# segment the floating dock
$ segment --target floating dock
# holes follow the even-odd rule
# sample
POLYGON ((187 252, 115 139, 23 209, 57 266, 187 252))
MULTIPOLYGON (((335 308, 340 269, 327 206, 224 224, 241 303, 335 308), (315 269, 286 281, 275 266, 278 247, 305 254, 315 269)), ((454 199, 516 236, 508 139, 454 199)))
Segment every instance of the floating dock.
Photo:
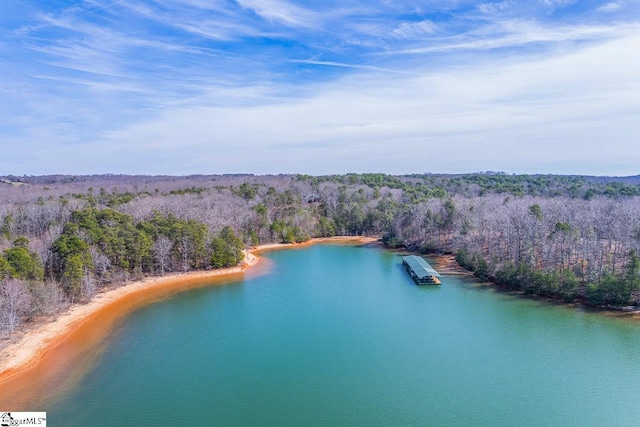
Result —
POLYGON ((433 284, 437 285, 441 284, 441 275, 434 269, 421 257, 411 255, 403 257, 403 266, 413 279, 418 285, 427 284, 433 284))

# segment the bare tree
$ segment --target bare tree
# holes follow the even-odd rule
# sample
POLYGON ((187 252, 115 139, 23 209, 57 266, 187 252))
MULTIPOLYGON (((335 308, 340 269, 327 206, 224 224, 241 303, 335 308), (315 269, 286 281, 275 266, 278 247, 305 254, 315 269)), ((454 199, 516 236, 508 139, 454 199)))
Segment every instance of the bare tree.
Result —
POLYGON ((93 264, 93 271, 95 275, 97 275, 98 280, 102 285, 110 280, 109 271, 111 267, 111 263, 108 257, 94 247, 90 248, 90 252, 93 264))
POLYGON ((85 271, 85 273, 82 278, 82 290, 81 288, 82 296, 88 301, 90 301, 96 293, 97 287, 93 274, 89 271, 85 271))
POLYGON ((31 305, 31 296, 25 285, 17 280, 9 279, 0 284, 0 316, 3 328, 7 331, 9 335, 19 326, 23 316, 29 312, 31 305))
POLYGON ((157 263, 161 266, 161 274, 164 275, 167 264, 169 260, 171 251, 173 247, 173 242, 169 238, 165 236, 161 236, 155 241, 154 246, 154 252, 157 263))
POLYGON ((53 315, 59 312, 63 306, 65 301, 63 292, 58 284, 53 281, 44 281, 42 282, 34 282, 30 287, 32 298, 33 296, 31 309, 35 315, 53 315))

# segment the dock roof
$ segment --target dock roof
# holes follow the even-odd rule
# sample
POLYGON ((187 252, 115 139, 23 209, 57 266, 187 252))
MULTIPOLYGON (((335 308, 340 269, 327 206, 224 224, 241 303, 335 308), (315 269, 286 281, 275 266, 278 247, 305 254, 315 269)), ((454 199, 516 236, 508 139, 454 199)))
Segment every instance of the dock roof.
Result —
POLYGON ((403 259, 410 267, 416 275, 420 278, 431 276, 440 277, 442 276, 434 269, 423 258, 413 255, 408 256, 404 256, 403 259))

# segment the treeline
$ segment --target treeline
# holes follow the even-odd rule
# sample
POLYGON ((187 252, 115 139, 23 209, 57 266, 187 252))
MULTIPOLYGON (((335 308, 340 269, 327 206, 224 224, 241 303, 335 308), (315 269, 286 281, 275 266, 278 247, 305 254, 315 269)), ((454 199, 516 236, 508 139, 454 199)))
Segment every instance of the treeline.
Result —
MULTIPOLYGON (((89 301, 100 288, 124 282, 151 274, 163 274, 167 272, 229 267, 237 265, 242 261, 244 244, 231 227, 226 225, 219 233, 209 233, 205 224, 191 219, 179 219, 172 215, 163 215, 157 212, 144 221, 134 221, 132 216, 109 208, 101 209, 89 207, 81 210, 73 210, 58 236, 52 241, 44 258, 29 250, 29 240, 22 236, 14 239, 10 248, 3 250, 0 260, 0 308, 2 312, 2 329, 10 333, 16 328, 21 319, 41 315, 55 314, 66 302, 89 301)), ((7 215, 4 219, 3 236, 11 238, 10 226, 14 219, 7 215)))
POLYGON ((1 331, 12 331, 20 320, 53 313, 72 302, 89 300, 102 287, 113 286, 144 275, 232 266, 241 261, 242 248, 263 243, 304 241, 310 238, 343 235, 381 235, 389 246, 405 246, 414 250, 456 253, 459 263, 482 277, 514 289, 593 304, 637 305, 638 274, 637 259, 640 248, 640 200, 636 181, 585 177, 541 175, 533 176, 486 173, 465 175, 415 175, 355 174, 314 177, 305 175, 152 177, 138 176, 93 176, 5 177, 0 182, 0 314, 1 331))
POLYGON ((242 260, 243 243, 228 225, 219 233, 210 236, 205 225, 195 220, 182 220, 170 215, 164 216, 156 212, 151 218, 135 223, 131 216, 111 209, 86 208, 72 213, 61 234, 51 245, 52 254, 45 266, 51 278, 61 283, 67 296, 71 298, 92 296, 96 286, 125 281, 132 277, 138 278, 146 274, 170 271, 187 271, 191 269, 221 268, 236 265, 242 260))
POLYGON ((494 172, 456 175, 428 174, 417 174, 401 176, 394 176, 376 173, 337 175, 314 177, 302 174, 301 178, 315 183, 334 182, 349 185, 360 184, 372 187, 384 187, 401 189, 411 195, 413 202, 433 197, 460 196, 471 197, 492 194, 504 194, 518 196, 564 197, 589 199, 599 196, 614 198, 633 196, 640 196, 640 176, 619 178, 552 175, 519 175, 494 172))
POLYGON ((629 304, 634 293, 640 289, 640 260, 634 250, 630 254, 630 259, 622 274, 615 275, 609 272, 604 273, 603 277, 598 281, 587 282, 582 275, 572 270, 538 270, 523 262, 515 264, 508 262, 498 266, 490 266, 482 256, 478 254, 471 255, 464 249, 460 249, 456 254, 456 261, 463 267, 473 272, 478 277, 484 280, 491 280, 497 284, 513 290, 519 290, 527 293, 551 297, 558 297, 567 302, 572 302, 579 300, 596 305, 612 305, 618 307, 629 304))
POLYGON ((480 172, 469 174, 416 174, 397 176, 375 173, 318 176, 302 175, 255 176, 251 175, 223 175, 215 176, 197 175, 181 177, 165 176, 138 176, 116 175, 70 176, 59 175, 45 176, 0 177, 0 183, 18 186, 38 186, 45 189, 51 194, 55 194, 56 186, 62 188, 78 197, 107 198, 112 194, 108 189, 118 189, 112 203, 116 204, 128 201, 127 198, 156 194, 199 194, 214 188, 221 189, 250 182, 276 187, 291 179, 309 182, 316 186, 323 183, 332 183, 350 186, 363 185, 372 188, 398 189, 416 193, 416 197, 449 197, 458 196, 471 197, 492 194, 503 194, 515 196, 552 197, 564 197, 588 199, 599 196, 610 198, 640 196, 640 175, 627 177, 606 177, 567 175, 522 175, 499 172, 480 172), (82 189, 74 193, 73 189, 82 189))
POLYGON ((458 263, 483 279, 491 280, 501 285, 529 293, 561 298, 567 301, 580 301, 597 305, 611 305, 615 306, 638 305, 638 292, 640 284, 638 254, 640 250, 640 199, 636 197, 613 199, 602 197, 587 200, 562 197, 555 198, 507 197, 494 194, 480 197, 435 200, 406 207, 396 221, 394 229, 385 235, 385 240, 392 245, 402 245, 417 249, 455 253, 458 263))

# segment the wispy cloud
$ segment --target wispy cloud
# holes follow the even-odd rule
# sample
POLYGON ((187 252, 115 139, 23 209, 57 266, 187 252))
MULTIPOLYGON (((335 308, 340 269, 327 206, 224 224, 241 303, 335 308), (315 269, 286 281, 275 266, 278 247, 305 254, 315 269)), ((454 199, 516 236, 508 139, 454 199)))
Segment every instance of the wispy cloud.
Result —
POLYGON ((159 118, 105 134, 104 146, 115 152, 127 151, 133 157, 159 146, 171 153, 178 162, 189 162, 185 144, 208 160, 215 171, 232 171, 238 150, 254 164, 253 171, 265 173, 283 172, 281 159, 284 154, 290 166, 284 166, 288 173, 302 170, 314 173, 383 170, 387 172, 422 171, 428 168, 421 160, 436 149, 439 166, 427 166, 441 172, 484 169, 508 164, 511 170, 537 172, 546 161, 546 172, 557 172, 556 165, 561 163, 586 165, 569 172, 587 173, 618 157, 640 162, 640 151, 634 139, 640 127, 633 115, 640 107, 640 87, 632 84, 640 70, 640 63, 631 56, 640 38, 631 36, 602 45, 581 49, 570 54, 504 64, 470 64, 466 68, 406 77, 390 81, 378 73, 342 78, 315 95, 289 102, 273 102, 251 108, 189 107, 164 112, 159 118), (399 146, 412 153, 411 157, 398 157, 399 146), (614 141, 604 154, 600 148, 604 140, 614 141), (360 161, 362 155, 370 157, 366 165, 360 161), (567 142, 578 139, 581 148, 567 142), (513 150, 513 141, 518 141, 517 150, 513 150))
POLYGON ((406 22, 399 25, 399 26, 392 30, 391 35, 394 37, 406 39, 419 39, 424 38, 425 35, 429 35, 435 33, 437 30, 437 25, 433 21, 427 20, 423 20, 423 21, 407 23, 406 22))
POLYGON ((323 66, 345 68, 349 68, 359 70, 363 70, 376 71, 388 73, 410 74, 410 72, 396 69, 386 68, 368 65, 354 64, 345 63, 332 61, 324 61, 312 59, 308 59, 304 60, 291 60, 288 62, 300 64, 317 65, 323 66))
POLYGON ((0 21, 0 146, 0 168, 8 173, 75 172, 204 172, 203 163, 220 172, 345 172, 355 168, 393 172, 424 170, 418 156, 404 157, 398 145, 426 155, 440 150, 443 170, 515 169, 562 172, 559 162, 577 155, 582 163, 596 169, 602 159, 612 169, 640 158, 633 136, 640 133, 636 118, 640 114, 639 61, 640 5, 626 1, 579 2, 560 0, 470 2, 466 0, 422 2, 399 0, 296 2, 292 0, 86 0, 65 8, 42 0, 30 0, 19 13, 7 14, 0 21), (605 142, 611 149, 596 159, 590 150, 605 142), (144 165, 132 160, 143 154, 151 160, 144 165))
POLYGON ((316 13, 283 0, 238 0, 238 3, 243 7, 251 10, 266 20, 280 23, 287 26, 313 28, 318 26, 319 21, 316 13))
POLYGON ((557 43, 571 41, 601 41, 606 38, 613 38, 632 33, 640 29, 640 24, 604 25, 570 25, 554 26, 542 25, 535 21, 521 20, 509 20, 491 23, 454 37, 435 40, 427 46, 423 46, 386 52, 386 54, 418 54, 434 52, 443 52, 455 50, 486 50, 504 48, 520 47, 536 43, 557 43))
POLYGON ((557 7, 562 7, 570 5, 576 2, 578 0, 538 0, 544 5, 556 8, 557 7))
POLYGON ((504 11, 514 6, 513 0, 507 0, 500 2, 493 2, 483 3, 478 6, 478 10, 483 13, 488 14, 493 14, 504 11))
POLYGON ((598 8, 598 11, 605 12, 612 12, 617 11, 623 8, 623 4, 620 2, 612 2, 603 5, 598 8))

